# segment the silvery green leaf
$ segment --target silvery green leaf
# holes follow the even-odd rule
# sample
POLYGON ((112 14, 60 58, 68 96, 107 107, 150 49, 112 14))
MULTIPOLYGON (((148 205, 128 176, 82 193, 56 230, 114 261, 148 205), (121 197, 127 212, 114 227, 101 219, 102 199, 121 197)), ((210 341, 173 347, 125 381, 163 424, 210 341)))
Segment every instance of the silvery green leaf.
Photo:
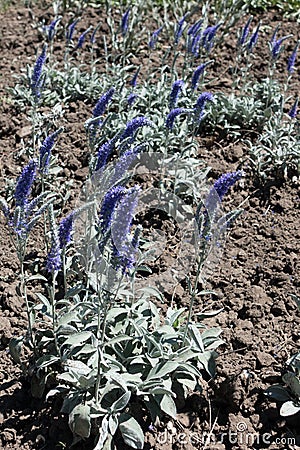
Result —
POLYGON ((283 381, 287 384, 293 393, 294 394, 298 397, 300 398, 300 381, 298 377, 293 373, 291 372, 286 372, 282 377, 283 381))
POLYGON ((39 368, 43 368, 53 364, 54 363, 58 362, 60 359, 60 358, 53 355, 45 355, 41 357, 36 361, 36 367, 39 368))
POLYGON ((52 389, 47 393, 46 397, 46 401, 48 401, 49 398, 56 395, 57 394, 63 394, 69 388, 66 386, 57 386, 56 388, 52 389))
POLYGON ((175 311, 170 308, 168 308, 166 316, 167 316, 167 318, 166 322, 173 326, 174 326, 175 322, 177 322, 179 317, 187 310, 185 308, 181 308, 175 311))
POLYGON ((92 333, 88 331, 81 331, 83 332, 79 332, 75 333, 69 337, 68 337, 64 343, 64 345, 77 345, 81 344, 86 341, 90 338, 92 333))
POLYGON ((150 370, 150 371, 147 377, 147 380, 151 380, 153 378, 162 378, 170 374, 175 371, 178 366, 178 362, 167 361, 169 362, 159 364, 159 365, 150 370))
POLYGON ((175 419, 176 419, 177 409, 176 410, 176 405, 173 399, 169 395, 165 394, 166 395, 163 395, 161 399, 157 401, 162 411, 163 411, 171 417, 175 419))
POLYGON ((127 413, 122 413, 119 418, 119 428, 125 443, 131 447, 135 449, 143 449, 144 445, 144 437, 143 430, 135 419, 127 413))
POLYGON ((209 373, 212 378, 215 376, 216 368, 215 360, 217 355, 215 352, 211 351, 205 351, 197 357, 198 362, 200 362, 204 369, 209 373))
POLYGON ((59 319, 57 323, 57 326, 60 327, 61 325, 65 325, 69 323, 70 322, 75 321, 75 323, 78 319, 78 315, 75 311, 71 311, 63 314, 62 315, 59 319))
POLYGON ((191 337, 196 345, 196 346, 200 351, 204 352, 204 345, 202 339, 202 337, 196 326, 195 326, 191 324, 188 328, 188 332, 191 337))
POLYGON ((105 415, 102 420, 100 429, 99 430, 99 438, 97 443, 93 450, 102 450, 107 447, 107 450, 110 450, 111 447, 110 444, 112 440, 112 436, 110 434, 109 436, 108 427, 108 420, 107 415, 105 415), (104 445, 109 441, 109 446, 104 445))
POLYGON ((119 336, 111 339, 105 344, 109 347, 114 345, 114 344, 130 340, 132 340, 132 337, 130 336, 125 335, 121 335, 119 336))
POLYGON ((27 281, 40 280, 48 282, 46 281, 48 281, 47 278, 39 274, 34 274, 36 275, 33 275, 28 278, 27 277, 27 281))
POLYGON ((225 309, 221 308, 220 309, 212 311, 206 312, 202 312, 194 314, 197 316, 197 317, 199 321, 202 321, 204 319, 216 316, 224 310, 225 309))
POLYGON ((296 296, 298 295, 290 294, 291 297, 295 302, 300 312, 300 297, 296 296))
POLYGON ((296 414, 300 411, 300 407, 299 403, 298 406, 295 402, 291 401, 287 401, 281 406, 280 411, 280 415, 284 417, 289 416, 296 414))
POLYGON ((110 415, 108 420, 109 422, 109 429, 112 436, 115 434, 119 424, 118 416, 114 415, 110 415))
POLYGON ((45 307, 47 312, 50 312, 51 310, 51 306, 49 300, 42 294, 37 292, 36 294, 39 299, 43 304, 45 307))
POLYGON ((78 377, 75 376, 75 375, 68 372, 63 372, 65 373, 59 374, 57 375, 57 379, 60 380, 76 385, 78 381, 78 377))
POLYGON ((91 372, 91 368, 81 361, 68 359, 63 363, 64 367, 69 368, 76 371, 76 374, 80 374, 85 375, 89 374, 91 372))
POLYGON ((85 404, 79 404, 73 409, 69 415, 69 425, 71 430, 74 434, 79 436, 83 438, 88 438, 90 434, 91 426, 90 411, 90 407, 85 404))
POLYGON ((37 376, 35 373, 31 378, 31 394, 33 398, 36 398, 41 399, 43 396, 45 390, 46 382, 47 379, 49 375, 50 374, 44 373, 40 376, 37 376))
POLYGON ((153 287, 147 286, 149 287, 145 287, 138 290, 138 294, 139 293, 145 294, 141 296, 144 298, 148 298, 152 296, 156 297, 157 298, 161 301, 164 302, 164 300, 163 296, 159 290, 154 287, 153 287))
POLYGON ((176 397, 175 393, 170 389, 168 389, 165 387, 158 386, 151 389, 150 389, 149 393, 154 396, 157 395, 166 394, 172 397, 176 397))
POLYGON ((72 297, 80 292, 84 289, 84 286, 81 284, 79 284, 71 288, 66 292, 65 297, 66 298, 72 297))
POLYGON ((11 338, 9 344, 9 350, 11 355, 13 359, 17 364, 21 364, 21 360, 20 357, 22 349, 23 343, 23 337, 19 337, 17 338, 11 338))
POLYGON ((287 390, 283 386, 279 385, 274 385, 269 387, 264 391, 264 393, 265 395, 274 399, 278 401, 285 401, 283 402, 290 400, 291 398, 287 390))
POLYGON ((131 392, 130 391, 126 391, 119 399, 112 404, 110 410, 114 413, 120 411, 122 411, 127 405, 129 401, 131 396, 131 392))

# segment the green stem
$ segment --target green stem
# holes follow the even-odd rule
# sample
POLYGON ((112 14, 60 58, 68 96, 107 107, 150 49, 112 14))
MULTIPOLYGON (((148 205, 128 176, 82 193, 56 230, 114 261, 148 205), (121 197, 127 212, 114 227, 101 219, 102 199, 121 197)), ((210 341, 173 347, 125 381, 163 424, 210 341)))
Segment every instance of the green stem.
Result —
POLYGON ((52 275, 52 286, 50 290, 51 301, 52 311, 52 325, 54 338, 55 348, 58 355, 60 355, 59 348, 57 340, 57 324, 56 309, 55 290, 56 284, 56 280, 58 272, 56 270, 52 275))

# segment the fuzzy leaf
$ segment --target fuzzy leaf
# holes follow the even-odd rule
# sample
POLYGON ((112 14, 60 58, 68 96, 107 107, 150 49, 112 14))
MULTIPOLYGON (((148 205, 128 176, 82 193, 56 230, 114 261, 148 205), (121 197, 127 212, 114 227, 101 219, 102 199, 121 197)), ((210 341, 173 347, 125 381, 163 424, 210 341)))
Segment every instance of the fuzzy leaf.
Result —
POLYGON ((90 434, 91 428, 90 409, 89 405, 79 404, 72 410, 69 416, 69 425, 71 430, 74 434, 79 436, 83 438, 88 438, 90 434))
POLYGON ((165 396, 164 394, 159 402, 158 402, 162 411, 163 411, 171 417, 175 419, 176 417, 177 412, 176 405, 173 399, 169 395, 165 394, 165 396))
POLYGON ((290 396, 286 389, 283 386, 279 385, 274 385, 272 386, 271 386, 265 390, 264 394, 278 401, 282 401, 284 402, 290 400, 291 397, 290 396))
POLYGON ((135 449, 143 449, 144 445, 144 437, 143 430, 135 419, 127 413, 120 414, 119 423, 119 428, 125 443, 131 447, 135 449))
POLYGON ((9 350, 11 355, 13 359, 17 364, 21 364, 21 360, 20 357, 23 344, 23 337, 18 337, 20 338, 11 338, 10 342, 9 343, 9 350))
POLYGON ((77 345, 81 344, 86 341, 91 337, 92 333, 88 331, 84 331, 76 333, 75 333, 69 337, 67 339, 64 343, 64 345, 77 345))
POLYGON ((280 415, 284 417, 293 415, 299 412, 300 410, 300 405, 297 405, 295 402, 291 401, 287 401, 281 406, 280 411, 280 415))

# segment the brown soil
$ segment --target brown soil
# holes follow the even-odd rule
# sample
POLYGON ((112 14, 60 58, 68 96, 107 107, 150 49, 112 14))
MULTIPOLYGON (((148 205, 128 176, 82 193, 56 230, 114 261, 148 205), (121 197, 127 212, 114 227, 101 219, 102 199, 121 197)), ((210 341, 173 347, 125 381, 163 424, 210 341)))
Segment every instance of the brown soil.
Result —
MULTIPOLYGON (((230 232, 220 264, 209 284, 217 294, 196 306, 200 311, 203 306, 213 309, 224 308, 222 313, 206 324, 220 326, 223 330, 224 345, 219 352, 216 379, 204 383, 203 394, 192 394, 180 412, 176 421, 166 421, 160 428, 147 431, 145 449, 165 450, 206 448, 211 449, 296 448, 288 444, 287 437, 295 438, 300 446, 299 414, 283 420, 276 404, 267 400, 262 392, 271 384, 281 383, 281 373, 288 357, 299 350, 299 314, 291 295, 299 293, 299 207, 300 203, 299 180, 295 179, 273 186, 266 191, 254 186, 250 174, 226 198, 226 208, 236 208, 242 205, 244 213, 230 232), (244 434, 238 433, 239 440, 235 443, 228 434, 246 430, 254 439, 245 443, 244 434), (213 436, 203 445, 210 431, 213 436), (171 438, 175 427, 177 439, 171 438), (264 435, 268 441, 261 441, 264 435)), ((21 370, 13 363, 8 351, 9 338, 23 334, 26 328, 26 315, 24 306, 16 293, 18 264, 1 215, 0 228, 1 249, 0 274, 0 447, 4 450, 69 448, 72 438, 66 419, 59 414, 59 402, 49 403, 31 397, 29 384, 22 376, 21 370)), ((27 63, 33 63, 37 46, 41 47, 41 36, 30 25, 29 10, 11 7, 0 15, 1 24, 0 45, 1 54, 0 103, 0 157, 1 191, 18 175, 27 158, 17 157, 26 139, 29 122, 24 112, 20 112, 12 102, 6 88, 15 84, 14 75, 18 75, 27 63)), ((90 116, 91 106, 90 102, 78 101, 66 106, 64 118, 65 133, 59 151, 60 164, 63 168, 62 179, 74 179, 69 205, 73 206, 78 190, 84 181, 87 170, 86 144, 83 123, 90 116)), ((242 144, 230 138, 202 138, 199 143, 199 157, 213 168, 209 175, 214 179, 225 171, 235 170, 244 157, 245 150, 242 144)), ((271 13, 263 18, 263 22, 273 28, 280 22, 282 35, 293 33, 296 41, 299 36, 299 24, 282 18, 276 13, 271 13)), ((233 43, 227 41, 220 50, 220 59, 214 70, 220 73, 228 67, 233 43), (228 60, 222 60, 222 55, 227 55, 228 60)), ((161 260, 161 284, 167 299, 171 297, 173 288, 164 275, 165 260, 161 260)), ((254 74, 261 77, 266 48, 258 48, 254 74)), ((187 306, 187 300, 181 287, 175 296, 176 304, 187 306)), ((224 79, 209 86, 211 90, 226 89, 226 73, 224 79)), ((92 441, 73 448, 93 449, 92 441)), ((284 66, 279 66, 278 78, 283 77, 284 66)), ((33 10, 40 19, 45 11, 33 10)), ((291 91, 298 92, 295 83, 291 91)), ((91 14, 89 24, 94 20, 91 14)), ((293 44, 286 48, 291 51, 293 44)))

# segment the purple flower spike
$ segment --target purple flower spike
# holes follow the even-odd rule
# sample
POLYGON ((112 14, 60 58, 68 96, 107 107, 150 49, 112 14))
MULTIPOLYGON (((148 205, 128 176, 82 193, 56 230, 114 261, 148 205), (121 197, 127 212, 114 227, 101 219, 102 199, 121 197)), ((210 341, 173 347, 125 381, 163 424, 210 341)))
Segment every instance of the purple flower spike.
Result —
POLYGON ((48 46, 44 45, 42 52, 38 58, 37 58, 33 71, 31 79, 30 84, 31 89, 36 101, 38 101, 40 97, 40 90, 42 86, 42 72, 46 59, 46 55, 47 47, 48 46))
POLYGON ((77 19, 72 23, 71 23, 67 29, 66 34, 66 39, 69 44, 71 40, 72 40, 76 25, 78 23, 79 19, 77 19))
POLYGON ((169 107, 171 109, 175 108, 176 105, 178 100, 179 95, 184 85, 184 84, 183 80, 178 80, 173 83, 172 89, 170 94, 169 107))
POLYGON ((113 215, 116 205, 125 194, 127 190, 121 186, 114 186, 108 191, 104 197, 101 208, 99 216, 99 223, 103 236, 107 232, 111 225, 113 215))
POLYGON ((122 36, 124 37, 126 34, 128 30, 129 18, 130 12, 130 8, 128 8, 122 17, 121 24, 121 28, 122 36))
POLYGON ((107 161, 112 152, 114 148, 115 143, 114 140, 110 140, 101 145, 99 149, 98 148, 97 160, 95 170, 97 171, 105 167, 107 163, 107 161))
POLYGON ((114 256, 116 263, 116 268, 122 268, 123 273, 133 265, 134 261, 134 256, 138 243, 139 232, 137 232, 131 242, 131 245, 128 245, 128 238, 133 218, 134 212, 138 203, 139 187, 135 185, 135 187, 128 189, 126 193, 121 200, 116 210, 115 219, 112 225, 112 236, 114 248, 114 256))
POLYGON ((240 38, 239 37, 238 44, 239 46, 243 46, 245 43, 248 36, 250 27, 253 17, 251 16, 248 20, 244 27, 243 27, 240 38))
POLYGON ((78 40, 77 44, 75 48, 75 50, 81 49, 85 41, 86 35, 89 33, 91 28, 89 27, 88 29, 81 34, 78 40))
POLYGON ((214 102, 214 98, 212 94, 208 92, 204 92, 199 96, 195 106, 195 114, 197 117, 197 122, 200 123, 203 117, 204 113, 205 106, 207 102, 214 102))
POLYGON ((281 44, 290 36, 286 36, 277 40, 275 39, 274 43, 273 43, 271 51, 272 55, 272 59, 275 60, 277 59, 280 54, 280 53, 282 49, 281 44))
POLYGON ((129 107, 131 107, 136 101, 138 97, 138 95, 134 93, 130 93, 128 97, 127 98, 127 102, 129 107))
POLYGON ((196 35, 199 31, 203 23, 203 20, 200 20, 198 21, 189 28, 187 34, 189 35, 187 36, 192 36, 196 35))
POLYGON ((299 100, 298 97, 297 97, 291 109, 288 114, 292 119, 296 118, 297 115, 298 103, 299 100))
POLYGON ((160 27, 160 28, 153 32, 153 33, 150 39, 148 44, 150 49, 153 50, 155 49, 158 39, 158 37, 161 32, 163 28, 163 26, 160 27))
POLYGON ((135 132, 136 131, 140 128, 146 126, 153 127, 154 125, 149 119, 143 116, 141 116, 133 119, 129 122, 128 122, 124 131, 120 136, 120 140, 123 140, 129 137, 132 137, 135 132))
POLYGON ((252 52, 257 42, 258 38, 259 31, 261 24, 259 23, 256 29, 252 35, 250 39, 247 47, 249 52, 252 52))
POLYGON ((53 273, 59 270, 61 266, 61 252, 60 245, 58 237, 54 234, 52 232, 51 246, 50 251, 47 256, 46 265, 46 270, 51 273, 53 273))
POLYGON ((56 27, 57 23, 61 20, 61 17, 59 17, 52 21, 48 27, 46 27, 47 33, 47 38, 50 43, 53 39, 56 33, 56 27))
POLYGON ((93 117, 97 117, 103 115, 106 109, 108 104, 111 100, 114 94, 115 90, 112 86, 106 93, 101 96, 93 110, 93 117))
POLYGON ((287 69, 290 76, 294 71, 295 69, 295 63, 298 49, 299 45, 299 42, 298 42, 295 47, 290 57, 289 57, 287 69))
POLYGON ((71 212, 68 216, 61 220, 58 233, 60 246, 60 248, 62 251, 71 240, 71 235, 74 223, 74 218, 75 212, 71 212))
POLYGON ((198 84, 199 79, 202 74, 203 74, 205 69, 209 64, 213 62, 214 61, 209 61, 207 62, 202 64, 197 67, 194 72, 192 77, 191 84, 192 90, 195 90, 198 84))
POLYGON ((40 149, 39 156, 39 169, 42 174, 47 174, 48 172, 51 154, 53 146, 54 146, 56 137, 61 133, 63 129, 61 127, 60 129, 51 134, 51 135, 47 136, 42 145, 40 149))
POLYGON ((130 84, 132 87, 136 87, 137 83, 137 78, 139 74, 140 70, 140 66, 136 71, 135 74, 130 82, 130 84))
POLYGON ((239 170, 238 171, 224 174, 215 182, 213 187, 217 193, 221 201, 226 193, 228 192, 229 188, 233 186, 244 174, 243 171, 239 170))
POLYGON ((183 33, 184 23, 187 16, 187 14, 186 14, 178 21, 176 29, 174 36, 174 44, 177 45, 178 45, 180 39, 183 33))
POLYGON ((27 166, 23 170, 19 178, 18 179, 14 195, 16 203, 16 206, 20 206, 22 208, 26 206, 36 174, 37 164, 36 160, 31 160, 27 166))
POLYGON ((176 117, 182 114, 188 114, 192 111, 190 109, 184 108, 176 108, 172 110, 171 110, 166 119, 166 124, 165 122, 166 128, 167 128, 171 131, 173 128, 176 117))
POLYGON ((217 31, 221 24, 219 24, 212 26, 208 27, 203 31, 202 38, 202 45, 208 53, 210 51, 213 45, 213 41, 217 31))

